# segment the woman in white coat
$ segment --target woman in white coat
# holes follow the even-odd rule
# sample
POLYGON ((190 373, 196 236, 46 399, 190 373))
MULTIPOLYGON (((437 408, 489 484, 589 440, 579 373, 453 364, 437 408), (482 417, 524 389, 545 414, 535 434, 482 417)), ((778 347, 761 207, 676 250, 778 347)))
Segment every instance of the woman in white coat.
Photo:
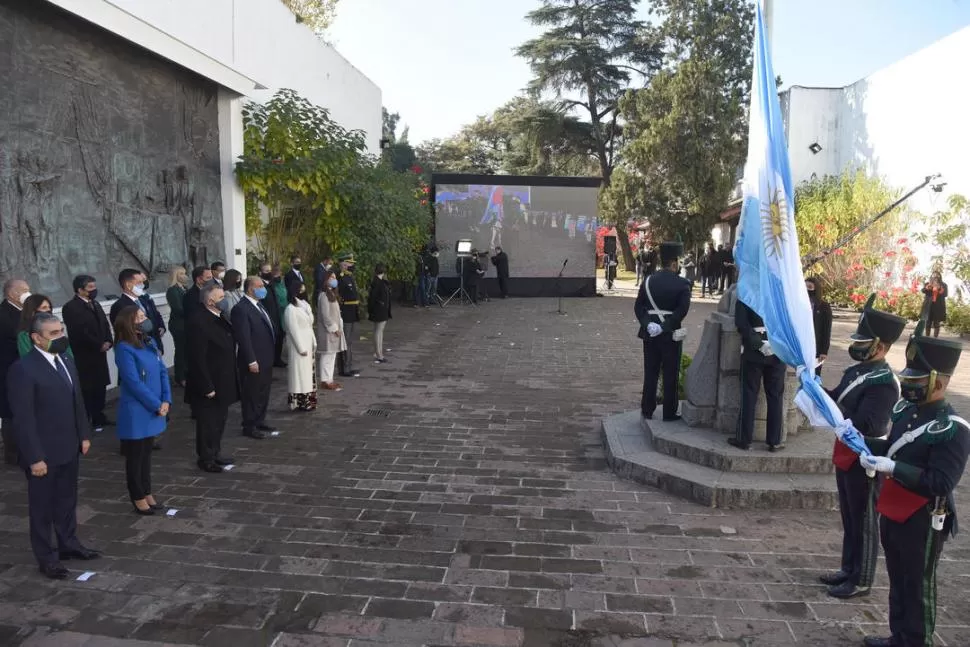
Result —
POLYGON ((313 411, 317 406, 317 396, 314 369, 314 361, 317 348, 316 337, 314 333, 314 317, 309 304, 306 299, 306 288, 304 283, 293 284, 288 296, 290 306, 284 310, 284 325, 286 333, 286 342, 289 348, 287 372, 288 384, 288 402, 290 410, 313 411))
POLYGON ((317 341, 319 352, 318 368, 322 389, 333 391, 342 391, 342 386, 333 380, 335 361, 338 353, 347 350, 347 345, 343 330, 343 325, 337 291, 338 280, 333 272, 329 272, 326 277, 323 288, 318 297, 317 310, 317 341))

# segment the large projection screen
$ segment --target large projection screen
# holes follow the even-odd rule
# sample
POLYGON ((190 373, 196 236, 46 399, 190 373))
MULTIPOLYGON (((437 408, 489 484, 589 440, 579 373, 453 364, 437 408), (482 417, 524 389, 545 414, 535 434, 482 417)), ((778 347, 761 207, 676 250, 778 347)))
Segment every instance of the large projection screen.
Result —
MULTIPOLYGON (((590 294, 595 292, 595 248, 598 219, 598 194, 601 181, 597 178, 528 177, 514 176, 435 175, 432 179, 436 222, 435 237, 440 248, 440 277, 457 277, 455 242, 469 238, 475 248, 491 257, 500 246, 509 258, 512 293, 520 296, 549 296, 555 292, 554 287, 565 290, 563 295, 590 294), (563 279, 554 286, 550 281, 559 276, 561 270, 563 279)), ((495 269, 489 262, 485 280, 495 278, 495 269)))

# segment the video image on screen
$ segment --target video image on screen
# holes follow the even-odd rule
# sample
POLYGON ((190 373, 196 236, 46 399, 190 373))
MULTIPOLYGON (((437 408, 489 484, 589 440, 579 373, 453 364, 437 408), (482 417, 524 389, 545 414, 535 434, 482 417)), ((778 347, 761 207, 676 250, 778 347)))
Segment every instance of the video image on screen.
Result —
MULTIPOLYGON (((501 247, 508 257, 512 277, 556 277, 568 258, 563 277, 591 277, 595 275, 595 246, 598 217, 597 211, 598 189, 589 187, 439 184, 435 186, 436 238, 441 248, 441 276, 456 276, 455 245, 457 240, 470 239, 476 251, 494 255, 496 247, 501 247)), ((488 276, 494 275, 494 268, 489 267, 488 276)))

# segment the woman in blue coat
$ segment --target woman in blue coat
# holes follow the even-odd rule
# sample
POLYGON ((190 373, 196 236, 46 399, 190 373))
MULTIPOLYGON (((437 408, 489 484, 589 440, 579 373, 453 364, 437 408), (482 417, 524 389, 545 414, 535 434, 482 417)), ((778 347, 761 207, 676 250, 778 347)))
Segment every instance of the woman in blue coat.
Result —
POLYGON ((171 390, 167 369, 152 336, 154 323, 147 318, 143 310, 135 306, 128 306, 119 313, 114 325, 115 333, 114 355, 118 370, 120 393, 117 415, 117 431, 126 461, 126 477, 129 494, 137 514, 150 515, 162 508, 151 495, 151 461, 154 439, 165 430, 171 399, 171 390))

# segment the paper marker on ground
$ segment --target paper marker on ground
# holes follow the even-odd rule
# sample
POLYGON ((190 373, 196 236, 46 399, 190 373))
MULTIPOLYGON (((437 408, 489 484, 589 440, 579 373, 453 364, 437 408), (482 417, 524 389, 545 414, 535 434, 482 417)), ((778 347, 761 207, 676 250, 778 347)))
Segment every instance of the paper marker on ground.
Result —
POLYGON ((234 468, 234 464, 231 464, 223 466, 223 471, 230 471, 234 468))
POLYGON ((169 508, 167 512, 167 516, 169 516, 173 517, 177 514, 178 510, 179 509, 169 508))
POLYGON ((76 578, 76 582, 77 581, 83 582, 88 580, 97 573, 88 571, 83 573, 76 578))
POLYGON ((272 431, 270 434, 271 437, 276 437, 280 435, 280 432, 278 431, 272 431))

